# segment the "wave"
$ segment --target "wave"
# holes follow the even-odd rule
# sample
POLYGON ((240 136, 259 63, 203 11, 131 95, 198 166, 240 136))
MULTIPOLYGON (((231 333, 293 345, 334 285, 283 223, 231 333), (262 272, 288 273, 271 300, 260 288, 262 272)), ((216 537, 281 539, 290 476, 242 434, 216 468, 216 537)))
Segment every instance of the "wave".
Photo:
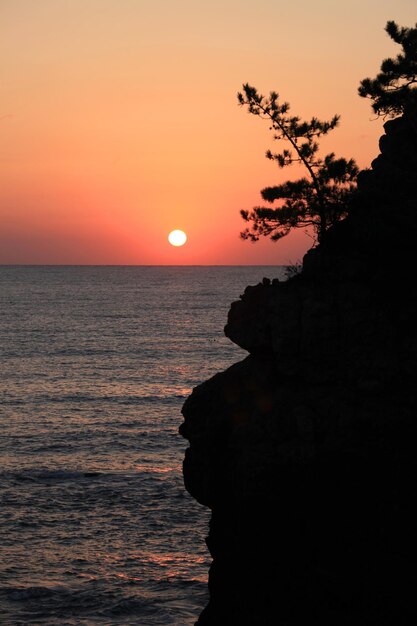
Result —
POLYGON ((100 396, 79 394, 72 394, 55 396, 45 395, 39 395, 23 400, 20 398, 11 398, 2 400, 2 405, 13 406, 19 406, 29 404, 38 404, 51 403, 55 404, 72 403, 112 403, 122 405, 139 405, 149 403, 168 403, 180 399, 184 399, 188 396, 190 392, 186 392, 165 394, 154 394, 115 396, 109 395, 100 396))
POLYGON ((179 579, 155 580, 151 578, 145 583, 145 589, 132 591, 132 581, 127 580, 115 587, 110 581, 95 579, 69 586, 55 581, 51 584, 12 585, 0 587, 0 595, 3 605, 2 615, 5 619, 4 624, 43 624, 48 626, 62 624, 70 626, 84 624, 143 624, 159 626, 187 626, 193 624, 201 606, 206 598, 206 582, 194 580, 188 581, 179 579))
POLYGON ((100 471, 56 469, 27 469, 20 472, 13 472, 9 474, 16 480, 20 482, 39 482, 52 480, 53 481, 75 481, 84 479, 101 478, 110 477, 111 475, 100 471))
POLYGON ((2 472, 0 475, 6 478, 11 477, 14 481, 32 483, 49 481, 60 482, 64 482, 69 481, 73 482, 98 480, 102 482, 114 480, 119 481, 121 478, 126 481, 130 479, 145 475, 153 475, 180 474, 181 470, 181 463, 167 466, 143 463, 136 463, 133 468, 128 471, 118 471, 108 472, 95 470, 49 469, 26 469, 19 472, 2 472))

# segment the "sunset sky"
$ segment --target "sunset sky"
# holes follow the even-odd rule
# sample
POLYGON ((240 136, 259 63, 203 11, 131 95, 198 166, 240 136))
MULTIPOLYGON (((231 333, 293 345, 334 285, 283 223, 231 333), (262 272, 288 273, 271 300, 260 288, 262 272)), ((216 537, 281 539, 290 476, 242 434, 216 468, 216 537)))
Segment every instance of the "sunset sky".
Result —
POLYGON ((327 137, 323 149, 355 159, 365 168, 376 154, 383 121, 373 119, 369 102, 356 96, 360 79, 377 74, 382 59, 399 51, 383 30, 389 18, 407 27, 416 24, 416 0, 352 0, 343 4, 330 0, 288 2, 281 0, 17 0, 0 0, 0 55, 1 77, 0 124, 0 263, 131 264, 285 264, 299 260, 312 242, 301 230, 275 244, 266 239, 256 244, 241 241, 238 235, 244 224, 238 212, 260 203, 260 188, 283 181, 289 175, 264 157, 265 149, 273 147, 267 125, 237 106, 236 93, 246 81, 265 93, 276 89, 297 115, 327 119, 339 112, 342 125, 327 137), (167 234, 176 227, 187 232, 188 242, 182 248, 169 245, 167 234))

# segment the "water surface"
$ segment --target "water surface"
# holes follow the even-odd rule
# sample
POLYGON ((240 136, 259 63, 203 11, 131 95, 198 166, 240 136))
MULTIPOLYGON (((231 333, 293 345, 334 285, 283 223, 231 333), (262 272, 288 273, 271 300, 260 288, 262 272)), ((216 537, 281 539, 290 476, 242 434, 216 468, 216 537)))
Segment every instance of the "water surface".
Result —
POLYGON ((230 302, 238 298, 247 284, 256 284, 264 277, 283 277, 282 267, 116 267, 4 266, 0 268, 0 464, 1 497, 0 624, 74 625, 79 624, 126 624, 187 626, 193 624, 206 600, 207 573, 210 561, 205 545, 209 512, 190 498, 183 488, 181 465, 186 443, 178 434, 181 405, 194 386, 247 355, 222 335, 230 302))

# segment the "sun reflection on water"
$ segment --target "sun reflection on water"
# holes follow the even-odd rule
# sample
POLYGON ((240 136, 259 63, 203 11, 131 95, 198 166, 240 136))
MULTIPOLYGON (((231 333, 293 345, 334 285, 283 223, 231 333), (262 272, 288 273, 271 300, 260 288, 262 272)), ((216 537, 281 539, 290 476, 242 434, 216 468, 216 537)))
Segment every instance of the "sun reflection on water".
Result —
POLYGON ((153 573, 152 578, 153 582, 165 581, 171 579, 180 579, 203 583, 207 583, 207 570, 203 573, 202 566, 207 565, 207 556, 186 552, 168 552, 162 553, 145 551, 129 553, 128 560, 115 553, 96 553, 97 560, 102 562, 109 578, 116 578, 136 584, 145 580, 149 583, 149 571, 153 573), (127 571, 127 561, 129 571, 127 571))

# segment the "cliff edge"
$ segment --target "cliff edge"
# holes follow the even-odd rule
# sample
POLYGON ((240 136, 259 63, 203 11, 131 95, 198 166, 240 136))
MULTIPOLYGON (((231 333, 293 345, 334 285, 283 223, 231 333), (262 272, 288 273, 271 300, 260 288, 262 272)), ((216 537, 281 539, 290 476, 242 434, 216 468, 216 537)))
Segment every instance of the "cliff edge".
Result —
POLYGON ((302 272, 286 282, 264 282, 246 289, 240 300, 231 305, 225 332, 231 340, 249 352, 249 357, 194 389, 183 408, 184 421, 179 430, 190 443, 183 462, 186 489, 212 512, 207 544, 213 559, 209 579, 210 601, 197 622, 198 626, 392 625, 417 623, 415 600, 416 536, 417 405, 415 248, 417 240, 417 114, 388 121, 380 145, 381 154, 373 161, 371 169, 362 173, 349 217, 335 226, 322 243, 305 255, 302 272))

